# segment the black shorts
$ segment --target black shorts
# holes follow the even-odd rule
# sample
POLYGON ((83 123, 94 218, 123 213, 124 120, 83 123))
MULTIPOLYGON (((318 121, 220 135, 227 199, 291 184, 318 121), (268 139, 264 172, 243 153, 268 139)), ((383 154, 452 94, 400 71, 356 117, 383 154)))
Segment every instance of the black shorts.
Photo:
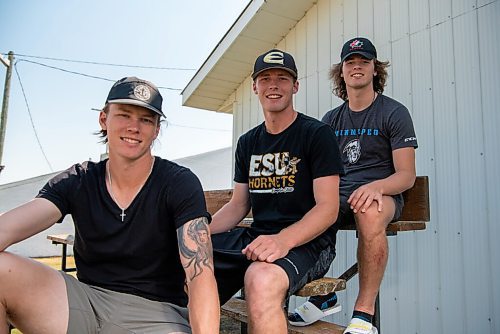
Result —
MULTIPOLYGON (((340 188, 340 203, 338 217, 336 223, 333 225, 337 230, 346 225, 350 225, 355 224, 354 214, 347 201, 349 197, 355 189, 362 185, 358 185, 354 187, 350 187, 346 186, 340 188)), ((394 199, 395 207, 395 212, 391 222, 397 221, 401 215, 404 204, 403 196, 400 194, 394 195, 391 197, 394 199)))
MULTIPOLYGON (((251 228, 237 228, 231 231, 212 235, 215 275, 218 287, 221 306, 243 287, 245 273, 252 261, 247 259, 245 255, 240 252, 258 236, 253 234, 251 228)), ((290 250, 288 254, 283 258, 277 260, 273 263, 283 268, 289 279, 289 286, 287 298, 292 295, 310 281, 323 277, 327 272, 335 257, 335 235, 325 231, 325 233, 305 244, 290 250)))

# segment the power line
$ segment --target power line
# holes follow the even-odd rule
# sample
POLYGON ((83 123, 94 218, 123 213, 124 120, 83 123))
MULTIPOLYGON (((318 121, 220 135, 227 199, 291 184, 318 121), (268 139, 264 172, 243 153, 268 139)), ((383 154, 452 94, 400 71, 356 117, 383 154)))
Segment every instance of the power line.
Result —
MULTIPOLYGON (((116 80, 97 76, 83 73, 65 69, 58 67, 49 65, 42 63, 37 62, 24 59, 16 60, 16 64, 20 62, 25 62, 53 69, 72 74, 86 77, 94 79, 102 80, 112 82, 116 82, 116 80)), ((168 87, 158 86, 158 89, 163 89, 175 91, 180 91, 183 89, 168 87)))
POLYGON ((19 73, 16 66, 17 62, 15 63, 14 64, 14 68, 20 84, 21 89, 25 102, 29 116, 32 127, 39 147, 51 171, 53 171, 53 169, 45 153, 37 133, 32 116, 30 109, 25 92, 19 73))
POLYGON ((91 61, 75 60, 68 59, 39 56, 30 55, 16 54, 16 57, 32 58, 49 60, 66 62, 79 63, 95 65, 107 66, 124 67, 134 68, 151 69, 165 70, 188 71, 196 71, 196 69, 189 68, 171 67, 150 66, 140 65, 121 64, 111 63, 107 63, 91 61))

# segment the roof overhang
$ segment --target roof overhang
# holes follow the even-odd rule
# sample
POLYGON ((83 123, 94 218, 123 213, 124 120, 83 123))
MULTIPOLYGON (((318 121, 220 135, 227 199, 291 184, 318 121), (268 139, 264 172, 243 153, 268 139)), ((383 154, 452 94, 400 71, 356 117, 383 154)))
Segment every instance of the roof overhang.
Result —
POLYGON ((214 111, 231 113, 234 96, 236 90, 246 78, 250 76, 253 69, 253 63, 258 55, 276 46, 305 15, 310 8, 318 1, 316 0, 252 0, 243 11, 181 93, 183 106, 186 106, 214 111))

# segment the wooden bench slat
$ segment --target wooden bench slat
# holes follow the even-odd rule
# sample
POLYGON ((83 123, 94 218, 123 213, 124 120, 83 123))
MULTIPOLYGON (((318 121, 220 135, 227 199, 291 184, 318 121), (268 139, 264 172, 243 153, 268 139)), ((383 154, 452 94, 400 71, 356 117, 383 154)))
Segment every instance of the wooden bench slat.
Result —
POLYGON ((403 193, 403 196, 405 205, 402 212, 400 219, 402 221, 422 221, 426 222, 430 221, 429 188, 429 183, 428 176, 418 176, 415 181, 414 186, 403 193))
POLYGON ((303 297, 315 296, 322 295, 326 295, 332 292, 344 290, 346 287, 346 281, 342 279, 327 277, 322 277, 324 278, 317 279, 305 285, 305 286, 295 293, 295 295, 303 297))
MULTIPOLYGON (((342 334, 345 328, 336 324, 331 323, 323 321, 319 321, 315 323, 306 327, 288 326, 288 333, 293 334, 342 334)), ((246 307, 246 302, 240 299, 232 298, 221 307, 221 314, 241 322, 247 323, 248 319, 246 307)))
MULTIPOLYGON (((393 232, 417 230, 424 230, 426 226, 426 222, 430 221, 429 188, 428 176, 417 176, 414 186, 403 193, 405 204, 399 221, 388 225, 387 231, 393 232)), ((231 189, 219 190, 205 191, 205 197, 207 204, 207 209, 211 215, 216 212, 231 199, 232 193, 231 189)), ((238 226, 242 227, 246 227, 250 225, 252 216, 250 212, 247 220, 240 223, 238 226)), ((343 227, 342 230, 355 230, 355 225, 343 227)))
POLYGON ((74 236, 70 234, 60 234, 56 235, 48 235, 47 238, 48 239, 52 241, 53 243, 57 243, 69 245, 73 245, 74 243, 74 236))

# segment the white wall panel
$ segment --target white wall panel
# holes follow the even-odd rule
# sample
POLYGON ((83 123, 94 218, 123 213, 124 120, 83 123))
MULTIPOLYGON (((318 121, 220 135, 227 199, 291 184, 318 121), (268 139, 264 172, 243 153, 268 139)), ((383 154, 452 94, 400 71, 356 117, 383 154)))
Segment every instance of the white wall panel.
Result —
POLYGON ((456 106, 455 87, 453 38, 451 21, 431 28, 431 40, 432 72, 434 92, 434 112, 436 163, 436 193, 432 194, 435 200, 437 210, 431 213, 431 222, 437 225, 439 236, 439 252, 441 267, 440 283, 441 288, 438 292, 441 299, 441 308, 437 311, 443 322, 443 329, 441 333, 453 333, 464 334, 464 318, 456 315, 464 315, 465 308, 463 302, 448 296, 462 296, 465 289, 463 274, 463 247, 461 235, 462 220, 458 208, 460 204, 460 189, 458 167, 459 163, 456 106))
MULTIPOLYGON (((435 193, 435 152, 434 148, 435 134, 435 126, 433 120, 434 115, 431 63, 430 30, 424 30, 410 36, 412 87, 412 105, 409 106, 417 136, 419 147, 416 151, 417 175, 429 175, 431 193, 435 193)), ((435 221, 428 224, 427 230, 423 233, 419 231, 413 233, 417 242, 415 252, 416 256, 415 263, 415 288, 418 303, 416 315, 418 315, 419 321, 416 327, 419 333, 432 333, 441 332, 441 319, 436 311, 428 311, 440 309, 440 299, 437 293, 429 294, 428 291, 440 291, 439 276, 440 264, 438 254, 439 249, 438 245, 439 241, 435 221)), ((433 212, 435 197, 431 195, 431 212, 433 212)), ((398 243, 404 242, 404 239, 398 239, 398 243)))
POLYGON ((457 98, 457 112, 459 168, 461 190, 460 211, 462 218, 462 239, 465 286, 479 283, 475 289, 469 289, 465 290, 466 333, 477 331, 477 324, 487 320, 490 316, 489 304, 485 303, 489 294, 485 281, 489 273, 489 269, 484 264, 484 258, 488 250, 488 236, 487 232, 485 179, 483 171, 485 170, 483 134, 479 69, 479 56, 477 24, 477 11, 472 11, 458 17, 453 22, 454 48, 457 98))
POLYGON ((409 0, 409 28, 410 34, 416 33, 429 28, 429 5, 428 0, 409 0))
POLYGON ((318 8, 315 4, 308 12, 305 17, 307 38, 306 45, 307 50, 306 61, 306 67, 307 97, 307 105, 306 109, 298 110, 315 118, 319 118, 320 116, 318 98, 319 83, 318 74, 318 8))
POLYGON ((497 239, 500 234, 500 224, 497 223, 500 216, 500 207, 497 202, 500 197, 500 150, 498 146, 500 142, 500 114, 499 110, 500 102, 500 88, 498 76, 500 72, 500 33, 499 35, 500 2, 496 1, 493 5, 480 8, 478 12, 478 29, 480 55, 479 59, 480 73, 481 104, 483 112, 484 141, 485 149, 485 167, 487 203, 487 208, 486 212, 488 224, 487 229, 488 234, 489 248, 487 252, 489 260, 484 264, 491 270, 485 284, 490 292, 488 303, 492 311, 488 321, 491 325, 491 333, 500 333, 500 286, 497 282, 500 275, 500 262, 498 254, 500 254, 500 244, 497 239))
POLYGON ((391 60, 392 68, 392 75, 391 79, 393 84, 393 90, 392 95, 400 102, 406 106, 411 106, 412 102, 411 96, 412 92, 412 85, 411 87, 412 80, 410 52, 410 46, 409 37, 406 37, 393 42, 392 47, 392 56, 391 60))
POLYGON ((462 15, 475 9, 476 9, 476 0, 452 0, 452 16, 455 17, 462 15))
POLYGON ((407 37, 409 33, 408 17, 409 15, 408 0, 400 0, 396 1, 391 1, 391 12, 390 16, 391 26, 392 40, 395 41, 407 37))
POLYGON ((373 41, 374 29, 374 15, 373 0, 358 0, 358 14, 357 16, 358 20, 358 24, 357 35, 365 37, 373 41))
POLYGON ((441 0, 437 1, 429 0, 430 10, 430 22, 431 26, 439 24, 448 20, 452 17, 452 7, 451 0, 441 0))
POLYGON ((317 6, 318 6, 318 53, 317 57, 318 63, 317 71, 318 79, 318 118, 321 119, 326 112, 331 108, 331 97, 332 95, 330 82, 328 78, 329 69, 333 63, 331 58, 330 31, 330 1, 320 1, 317 6))
POLYGON ((307 56, 308 52, 307 47, 307 27, 306 20, 302 19, 296 26, 296 40, 296 50, 294 55, 299 74, 298 75, 300 81, 299 84, 299 90, 296 96, 295 101, 295 105, 296 109, 306 113, 307 109, 307 80, 305 79, 307 74, 307 56))
POLYGON ((357 4, 357 0, 350 1, 343 1, 344 17, 344 39, 347 40, 356 36, 358 36, 358 17, 357 4))

